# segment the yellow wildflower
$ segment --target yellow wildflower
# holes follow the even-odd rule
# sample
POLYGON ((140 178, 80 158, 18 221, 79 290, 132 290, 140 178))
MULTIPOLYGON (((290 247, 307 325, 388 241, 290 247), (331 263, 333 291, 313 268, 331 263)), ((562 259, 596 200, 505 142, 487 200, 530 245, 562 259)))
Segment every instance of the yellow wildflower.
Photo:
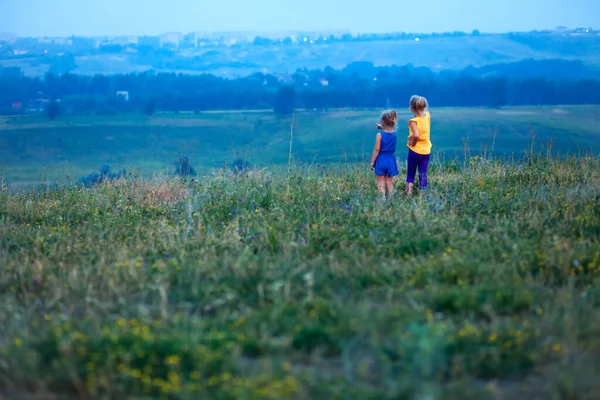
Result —
POLYGON ((561 345, 558 343, 554 343, 552 346, 553 351, 558 352, 561 350, 561 345))
POLYGON ((180 363, 180 359, 179 356, 175 355, 172 355, 165 358, 165 363, 168 365, 176 365, 180 363))
POLYGON ((190 379, 195 380, 199 380, 201 377, 200 373, 198 371, 194 371, 190 373, 190 379))

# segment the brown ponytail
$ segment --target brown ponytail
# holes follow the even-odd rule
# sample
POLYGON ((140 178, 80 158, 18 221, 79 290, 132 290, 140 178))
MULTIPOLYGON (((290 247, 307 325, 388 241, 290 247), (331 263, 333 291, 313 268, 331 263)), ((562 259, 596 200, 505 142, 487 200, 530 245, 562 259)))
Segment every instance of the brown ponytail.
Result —
POLYGON ((420 115, 424 115, 425 112, 428 108, 428 103, 425 97, 415 95, 411 97, 410 101, 410 105, 411 111, 412 111, 420 115))

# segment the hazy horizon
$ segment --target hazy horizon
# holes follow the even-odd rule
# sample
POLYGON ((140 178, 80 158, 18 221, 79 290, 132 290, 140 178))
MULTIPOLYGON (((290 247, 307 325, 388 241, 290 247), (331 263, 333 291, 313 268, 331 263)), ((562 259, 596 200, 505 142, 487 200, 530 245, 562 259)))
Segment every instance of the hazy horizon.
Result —
POLYGON ((159 0, 150 7, 146 1, 91 0, 84 2, 73 0, 30 0, 21 2, 11 1, 0 4, 0 31, 13 33, 19 36, 87 36, 152 35, 175 31, 180 32, 202 31, 207 32, 266 32, 343 30, 357 32, 435 32, 480 30, 489 33, 552 29, 557 26, 597 28, 600 23, 600 0, 579 0, 571 5, 562 0, 507 0, 484 5, 480 0, 462 0, 460 7, 443 0, 429 0, 425 2, 381 0, 375 8, 372 3, 331 0, 324 5, 318 0, 307 0, 300 2, 285 0, 258 0, 252 3, 241 0, 232 0, 205 4, 191 0, 159 0))

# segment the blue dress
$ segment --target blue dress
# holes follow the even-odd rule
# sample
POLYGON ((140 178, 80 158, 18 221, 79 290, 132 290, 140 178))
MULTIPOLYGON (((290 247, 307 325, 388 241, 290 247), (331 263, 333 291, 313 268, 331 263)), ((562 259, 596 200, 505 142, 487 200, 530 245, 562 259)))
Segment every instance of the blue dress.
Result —
POLYGON ((374 169, 375 175, 379 176, 392 177, 397 176, 399 173, 396 161, 394 155, 396 148, 396 144, 397 138, 395 133, 390 133, 381 131, 381 135, 380 150, 378 156, 375 161, 374 169))

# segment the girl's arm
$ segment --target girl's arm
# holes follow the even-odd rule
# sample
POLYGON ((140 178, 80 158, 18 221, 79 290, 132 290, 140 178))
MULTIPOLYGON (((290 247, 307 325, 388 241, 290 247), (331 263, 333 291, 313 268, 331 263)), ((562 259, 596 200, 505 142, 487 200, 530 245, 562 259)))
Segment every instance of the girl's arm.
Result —
POLYGON ((378 156, 380 149, 381 139, 381 135, 379 132, 376 137, 376 141, 372 157, 371 162, 371 169, 375 168, 374 167, 375 162, 378 156))
POLYGON ((411 146, 415 146, 418 140, 419 136, 419 132, 417 123, 414 121, 410 121, 410 126, 412 133, 412 135, 409 140, 409 145, 411 146))

